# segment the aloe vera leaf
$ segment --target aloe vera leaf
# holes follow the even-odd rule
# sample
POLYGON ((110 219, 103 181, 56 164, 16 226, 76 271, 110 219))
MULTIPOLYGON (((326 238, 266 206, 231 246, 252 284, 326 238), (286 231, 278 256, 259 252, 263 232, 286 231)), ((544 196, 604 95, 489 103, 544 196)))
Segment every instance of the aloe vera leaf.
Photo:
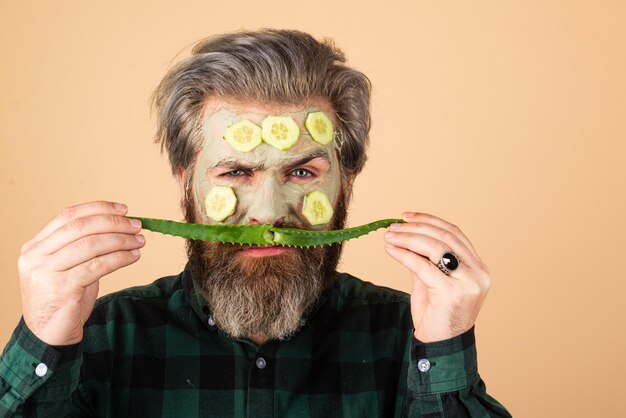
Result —
POLYGON ((168 220, 128 216, 142 221, 142 228, 165 234, 198 240, 247 245, 277 245, 304 247, 330 245, 362 236, 381 228, 387 227, 394 223, 404 223, 402 219, 388 219, 380 220, 360 226, 345 229, 328 231, 314 231, 290 228, 281 228, 266 224, 262 225, 212 225, 185 223, 168 220))
POLYGON ((141 220, 142 224, 142 228, 161 233, 191 239, 235 244, 262 245, 273 245, 272 241, 273 235, 270 231, 272 225, 213 225, 186 223, 160 219, 128 216, 129 218, 141 220))
POLYGON ((359 226, 340 230, 320 231, 316 231, 288 228, 280 228, 274 227, 270 229, 274 234, 273 243, 288 246, 307 247, 329 245, 338 243, 365 235, 378 229, 387 227, 394 223, 403 223, 404 221, 400 219, 384 219, 359 226))

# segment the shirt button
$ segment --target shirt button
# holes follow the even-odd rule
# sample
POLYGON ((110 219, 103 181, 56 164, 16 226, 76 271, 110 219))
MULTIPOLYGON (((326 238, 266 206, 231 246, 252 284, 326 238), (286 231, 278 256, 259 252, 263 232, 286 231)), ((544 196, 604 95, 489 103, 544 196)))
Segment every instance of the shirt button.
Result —
POLYGON ((424 372, 430 371, 431 365, 428 359, 422 359, 420 361, 419 359, 417 366, 419 371, 424 372))
POLYGON ((216 324, 216 323, 212 316, 209 316, 207 322, 210 327, 214 327, 216 324))
POLYGON ((41 363, 37 365, 35 369, 35 373, 38 377, 42 377, 46 375, 48 370, 47 366, 43 363, 41 363))
POLYGON ((267 364, 265 359, 262 357, 258 357, 260 358, 257 358, 255 363, 257 368, 259 369, 263 369, 265 368, 267 364))

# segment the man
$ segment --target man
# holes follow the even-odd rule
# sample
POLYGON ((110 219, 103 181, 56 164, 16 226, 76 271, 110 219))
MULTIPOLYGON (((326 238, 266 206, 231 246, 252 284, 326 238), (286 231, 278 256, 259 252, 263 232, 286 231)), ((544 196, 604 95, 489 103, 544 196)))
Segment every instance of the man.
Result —
MULTIPOLYGON (((0 410, 4 416, 144 416, 148 417, 229 416, 345 416, 354 417, 395 416, 509 416, 508 412, 488 394, 477 372, 473 326, 492 279, 467 237, 455 226, 432 215, 409 212, 385 234, 387 253, 412 271, 412 295, 372 285, 336 270, 342 245, 306 248, 225 244, 187 240, 189 262, 183 273, 96 300, 100 278, 137 260, 144 242, 140 222, 126 217, 126 205, 95 201, 65 209, 24 246, 18 262, 24 315, 0 361, 0 410)), ((311 230, 333 230, 343 228, 353 180, 364 165, 370 122, 370 85, 366 76, 347 66, 341 51, 302 32, 267 30, 218 36, 197 43, 191 56, 171 69, 153 96, 158 116, 157 139, 167 151, 174 175, 179 179, 184 219, 193 223, 260 224, 311 230)))

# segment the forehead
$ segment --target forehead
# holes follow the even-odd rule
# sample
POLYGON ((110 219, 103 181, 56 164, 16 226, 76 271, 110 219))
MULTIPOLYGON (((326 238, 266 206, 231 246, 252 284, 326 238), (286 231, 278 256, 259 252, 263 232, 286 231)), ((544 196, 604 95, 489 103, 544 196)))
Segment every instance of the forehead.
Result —
POLYGON ((331 162, 336 161, 336 144, 334 140, 324 145, 315 142, 310 136, 304 125, 308 112, 323 111, 329 116, 336 128, 336 118, 328 102, 324 100, 313 100, 301 105, 266 104, 251 102, 221 101, 213 100, 208 102, 205 108, 202 125, 203 147, 202 157, 209 166, 226 161, 238 161, 271 165, 278 165, 287 161, 307 157, 313 154, 326 154, 331 162), (265 143, 258 146, 249 152, 240 152, 229 145, 223 138, 227 127, 243 120, 247 120, 259 126, 267 116, 290 116, 299 127, 300 133, 297 143, 287 150, 283 151, 265 143))

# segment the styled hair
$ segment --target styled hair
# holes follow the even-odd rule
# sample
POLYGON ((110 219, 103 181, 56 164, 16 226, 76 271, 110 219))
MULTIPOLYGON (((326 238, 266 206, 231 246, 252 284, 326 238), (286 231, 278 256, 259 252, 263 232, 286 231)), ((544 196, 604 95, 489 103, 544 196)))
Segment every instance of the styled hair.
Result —
POLYGON ((343 176, 354 176, 361 171, 365 163, 371 122, 370 109, 371 83, 364 74, 348 66, 343 52, 327 39, 319 41, 310 35, 299 31, 266 29, 257 31, 245 31, 209 37, 200 41, 193 47, 191 55, 170 69, 153 93, 152 106, 157 118, 157 129, 155 142, 161 144, 161 151, 167 151, 172 171, 175 176, 179 169, 187 170, 194 165, 195 157, 201 148, 201 115, 208 98, 245 100, 290 105, 302 103, 308 99, 323 98, 329 100, 338 121, 337 132, 340 150, 338 155, 343 176))

